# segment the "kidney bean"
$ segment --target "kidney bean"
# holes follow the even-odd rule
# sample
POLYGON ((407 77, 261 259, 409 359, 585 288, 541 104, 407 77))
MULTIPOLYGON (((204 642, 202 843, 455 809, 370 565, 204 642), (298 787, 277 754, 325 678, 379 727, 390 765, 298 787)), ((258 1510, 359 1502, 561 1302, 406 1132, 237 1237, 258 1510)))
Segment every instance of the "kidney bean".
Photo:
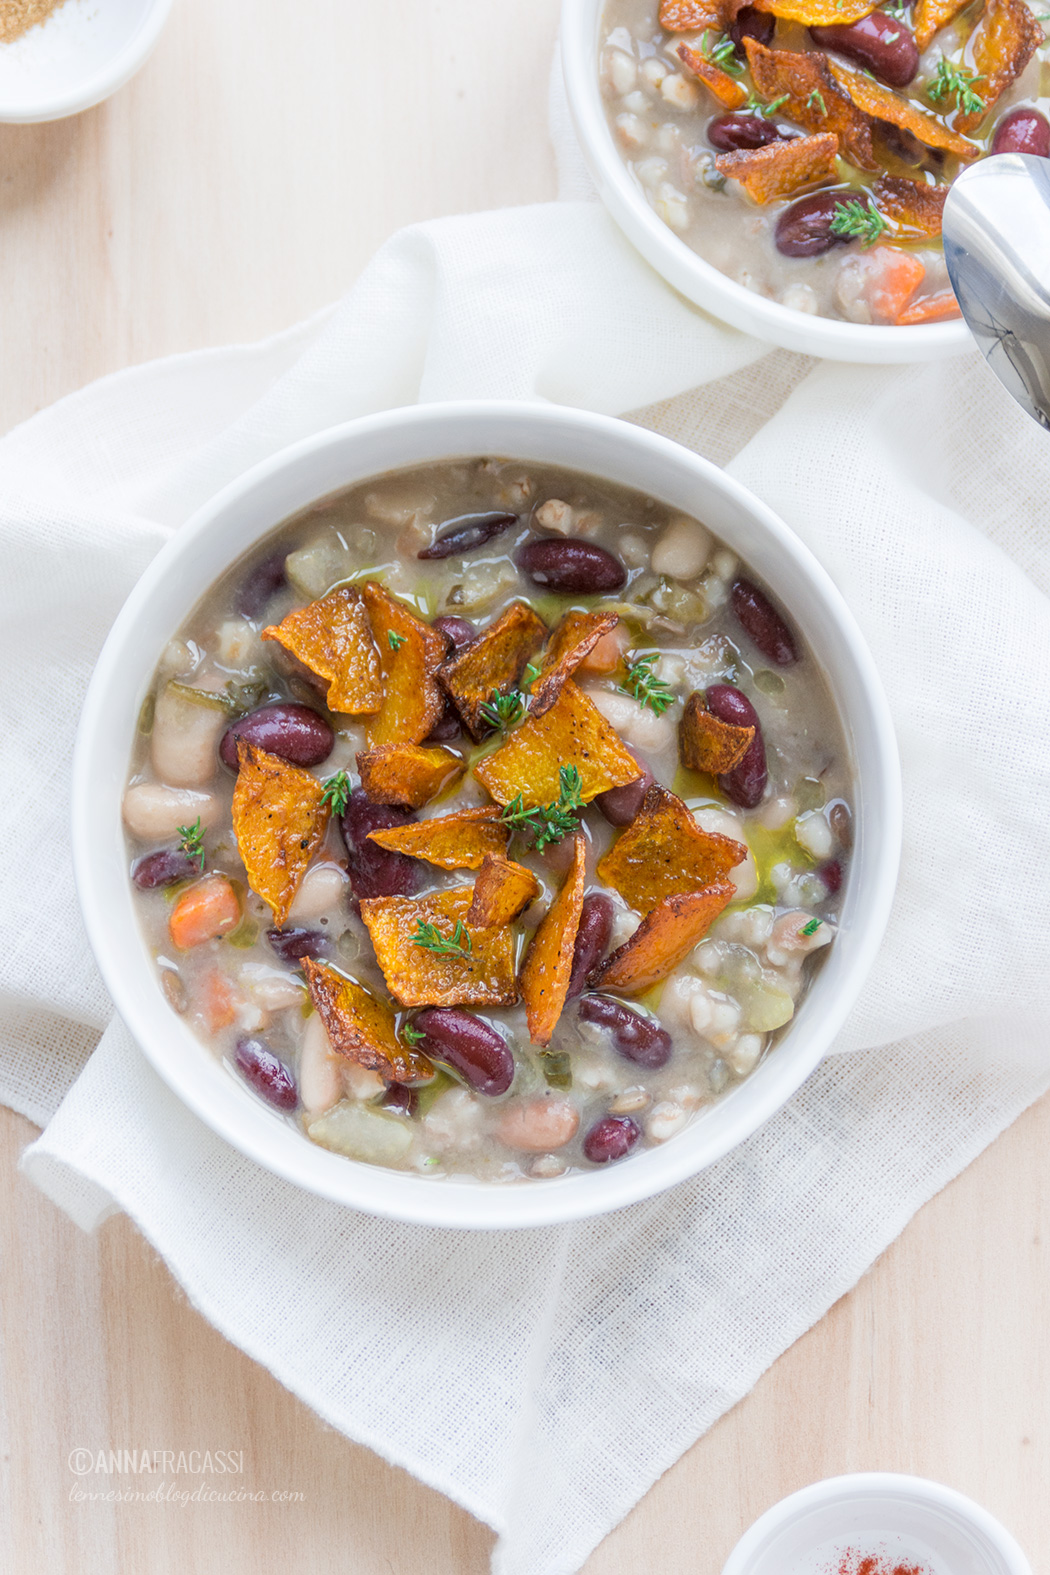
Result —
POLYGON ((513 1054, 500 1034, 479 1018, 468 1012, 453 1007, 433 1007, 416 1014, 412 1025, 423 1033, 423 1039, 416 1042, 416 1048, 429 1058, 449 1065, 463 1077, 476 1092, 490 1096, 499 1096, 509 1089, 514 1078, 515 1066, 513 1054))
POLYGON ((912 81, 918 69, 919 51, 912 32, 899 20, 877 10, 855 23, 810 27, 811 36, 820 47, 834 50, 873 74, 891 87, 902 88, 912 81))
POLYGON ((420 551, 416 556, 421 560, 439 560, 471 551, 500 535, 519 522, 516 514, 492 512, 462 515, 446 523, 430 547, 420 551))
POLYGON ((417 1090, 402 1084, 395 1083, 390 1085, 380 1102, 383 1107, 411 1118, 416 1115, 419 1103, 417 1090))
POLYGON ((821 191, 801 199, 783 210, 777 221, 774 237, 777 249, 784 255, 794 257, 809 257, 823 254, 839 244, 847 244, 850 238, 832 233, 831 225, 837 211, 847 202, 857 200, 866 201, 852 192, 821 191))
POLYGON ((283 1111, 293 1111, 298 1103, 298 1095, 294 1078, 287 1067, 261 1039, 252 1037, 238 1039, 233 1059, 240 1072, 259 1095, 274 1107, 283 1111))
POLYGON ((749 37, 764 45, 768 45, 773 37, 776 19, 772 14, 760 11, 752 6, 745 6, 738 11, 735 19, 728 29, 729 36, 736 47, 738 53, 743 54, 744 50, 743 39, 749 37))
POLYGON ((578 1009, 580 1019, 608 1030, 614 1049, 626 1059, 650 1069, 657 1069, 666 1065, 673 1051, 673 1043, 670 1034, 654 1020, 634 1010, 614 998, 598 994, 584 996, 578 1009))
POLYGON ((655 779, 637 751, 627 745, 628 750, 640 764, 641 774, 637 780, 620 787, 613 788, 597 795, 593 802, 610 824, 617 826, 628 826, 638 814, 649 787, 653 785, 655 779))
POLYGON ((294 702, 278 702, 263 706, 239 719, 226 730, 220 743, 219 754, 224 763, 233 769, 237 770, 237 740, 242 739, 297 766, 310 767, 321 763, 329 756, 334 745, 334 733, 328 722, 310 707, 294 702))
POLYGON ((444 633, 452 644, 453 652, 457 653, 477 638, 477 630, 469 620, 453 615, 442 615, 433 620, 432 627, 444 633))
POLYGON ((625 1157, 639 1140, 641 1133, 637 1124, 630 1116, 606 1116, 595 1124, 588 1132, 583 1141, 583 1151, 586 1158, 594 1164, 608 1163, 625 1157))
POLYGON ((367 840, 369 832, 405 825, 418 819, 412 811, 395 806, 374 804, 359 787, 352 792, 346 810, 340 818, 341 831, 350 857, 348 874, 354 896, 359 899, 391 895, 416 895, 422 883, 423 867, 418 861, 399 853, 386 850, 367 840))
POLYGON ((437 721, 423 742, 425 746, 448 743, 461 735, 461 719, 450 699, 446 699, 441 717, 437 721))
POLYGON ((265 558, 250 571, 236 593, 234 606, 240 616, 253 620, 260 615, 271 597, 286 584, 285 564, 286 553, 282 550, 265 558))
POLYGON ((991 150, 993 154, 1015 152, 1050 158, 1050 121, 1038 110, 1029 106, 1019 106, 1006 113, 997 123, 991 150))
POLYGON ((718 777, 719 786, 733 802, 745 808, 753 808, 761 801, 767 781, 767 764, 761 723, 752 704, 739 690, 728 684, 710 686, 705 693, 709 710, 721 720, 735 726, 754 726, 755 736, 744 757, 732 771, 718 777))
POLYGON ((732 586, 731 597, 733 611, 744 629, 760 652, 776 665, 784 666, 793 664, 799 657, 793 634, 781 614, 775 608, 765 594, 750 582, 738 578, 732 586))
POLYGON ((836 895, 841 888, 842 882, 842 869, 841 862, 836 858, 825 863, 818 869, 817 874, 825 886, 829 895, 836 895))
POLYGON ((710 144, 721 151, 751 150, 767 145, 777 140, 788 140, 774 122, 758 114, 727 113, 712 118, 707 125, 706 134, 710 144))
POLYGON ((595 892, 584 897, 575 944, 567 998, 572 999, 583 991, 588 973, 603 958, 609 943, 613 926, 614 910, 611 899, 604 894, 595 892))
POLYGON ((167 886, 188 878, 194 878, 201 873, 199 859, 194 860, 179 849, 163 849, 146 855, 136 860, 131 866, 131 878, 138 889, 147 890, 167 886))
POLYGON ((546 538, 527 543, 516 555, 515 563, 535 583, 557 592, 577 594, 595 594, 614 591, 623 587, 627 577, 625 568, 614 555, 596 544, 576 539, 546 538))
POLYGON ((271 929, 266 932, 269 944, 280 960, 288 964, 298 963, 304 958, 318 959, 331 956, 332 944, 330 937, 322 931, 304 927, 294 927, 290 929, 271 929))

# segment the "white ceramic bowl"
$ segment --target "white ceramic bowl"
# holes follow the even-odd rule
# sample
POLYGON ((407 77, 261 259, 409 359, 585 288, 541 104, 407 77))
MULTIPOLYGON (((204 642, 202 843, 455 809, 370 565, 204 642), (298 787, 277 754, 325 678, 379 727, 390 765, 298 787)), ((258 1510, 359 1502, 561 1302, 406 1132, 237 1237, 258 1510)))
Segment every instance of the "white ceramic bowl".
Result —
POLYGON ((82 714, 73 769, 73 845, 76 877, 89 937, 116 1007, 160 1075, 206 1123, 257 1162, 316 1194, 380 1215, 429 1224, 485 1228, 548 1225, 613 1210, 677 1183, 724 1155, 778 1110, 817 1065, 858 994, 884 931, 895 885, 901 832, 899 769, 893 728, 873 663, 849 611, 821 566, 775 515, 714 465, 666 439, 618 420, 563 408, 506 403, 433 405, 392 411, 321 433, 280 453, 225 489, 178 532, 144 574, 114 624, 96 668, 82 714), (638 489, 702 519, 774 588, 827 675, 855 759, 855 843, 838 936, 787 1034, 751 1077, 705 1111, 675 1140, 608 1168, 534 1184, 506 1186, 442 1182, 362 1165, 315 1146, 269 1110, 220 1064, 165 1002, 135 915, 120 810, 137 718, 163 647, 216 578, 281 521, 325 496, 375 474, 449 457, 488 454, 566 466, 638 489))
POLYGON ((171 8, 171 0, 67 0, 42 24, 34 27, 12 43, 0 45, 0 122, 27 123, 55 120, 81 112, 103 101, 120 87, 141 67, 156 43, 171 8))
POLYGON ((561 43, 564 78, 570 111, 582 153, 605 206, 626 235, 655 270, 687 298, 738 329, 785 348, 830 359, 866 363, 910 362, 958 355, 973 348, 973 338, 963 320, 909 327, 859 325, 812 315, 785 307, 740 285, 698 255, 656 215, 619 154, 609 129, 599 87, 598 62, 601 17, 607 0, 562 0, 561 43))
MULTIPOLYGON (((835 1575, 845 1550, 878 1556, 887 1566, 916 1564, 928 1575, 1031 1575, 1031 1566, 1013 1537, 983 1508, 960 1493, 930 1480, 888 1473, 863 1473, 828 1479, 801 1490, 773 1506, 745 1534, 724 1566, 723 1575, 835 1575)), ((853 1570, 856 1561, 847 1558, 847 1568, 853 1570)))

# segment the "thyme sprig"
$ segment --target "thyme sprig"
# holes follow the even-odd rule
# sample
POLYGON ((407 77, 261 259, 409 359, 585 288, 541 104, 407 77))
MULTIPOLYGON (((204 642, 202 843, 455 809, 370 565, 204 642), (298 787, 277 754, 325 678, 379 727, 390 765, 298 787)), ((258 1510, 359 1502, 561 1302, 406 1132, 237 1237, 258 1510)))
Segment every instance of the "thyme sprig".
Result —
POLYGON ((827 116, 828 112, 825 100, 821 91, 815 88, 811 92, 806 101, 807 108, 819 108, 822 115, 827 116))
POLYGON ((387 634, 388 644, 391 650, 395 652, 405 643, 407 636, 390 629, 387 634))
POLYGON ((938 64, 936 74, 927 87, 927 95, 932 102, 941 105, 946 100, 954 99, 957 108, 965 115, 982 113, 985 108, 985 100, 973 90, 976 83, 984 81, 984 76, 943 58, 938 64))
POLYGON ((527 708, 527 698, 518 690, 512 689, 506 692, 494 691, 489 701, 483 703, 479 708, 479 715, 493 727, 505 733, 525 716, 527 708))
POLYGON ((503 810, 500 818, 502 822, 521 832, 533 834, 535 850, 540 851, 550 843, 558 842, 578 826, 577 812, 584 807, 581 778, 575 765, 563 765, 559 771, 560 791, 558 800, 547 805, 525 808, 522 793, 518 794, 503 810))
POLYGON ((808 938, 815 934, 822 925, 823 921, 819 918, 811 918, 799 931, 799 936, 808 938))
POLYGON ((717 37, 713 45, 708 45, 708 33, 706 29, 701 38, 700 51, 708 61, 728 73, 735 76, 742 73, 743 65, 738 56, 734 42, 727 34, 723 33, 717 37))
POLYGON ((746 112, 759 115, 768 119, 787 99, 790 95, 786 93, 777 96, 767 102, 762 99, 752 92, 743 107, 746 112))
POLYGON ((471 938, 463 923, 462 919, 458 919, 450 937, 444 937, 433 923, 419 920, 412 943, 437 955, 447 955, 465 958, 470 956, 472 947, 471 938))
POLYGON ((350 777, 344 769, 324 780, 324 790, 321 797, 321 804, 327 804, 334 815, 341 815, 346 811, 351 791, 350 777))
POLYGON ((865 248, 872 246, 888 227, 887 221, 876 208, 857 199, 851 199, 837 208, 829 227, 832 234, 849 239, 859 239, 865 248))
POLYGON ((424 1032, 415 1027, 412 1023, 405 1023, 401 1030, 401 1037, 409 1046, 413 1048, 419 1044, 426 1036, 424 1032))
POLYGON ((180 848, 190 859, 199 860, 200 873, 203 873, 205 865, 205 856, 203 844, 204 830, 199 815, 192 826, 177 826, 176 830, 180 840, 180 848))
POLYGON ((653 653, 635 659, 629 664, 625 683, 618 686, 620 693, 630 694, 643 708, 649 706, 657 716, 661 716, 675 701, 674 693, 668 684, 652 671, 659 654, 653 653))

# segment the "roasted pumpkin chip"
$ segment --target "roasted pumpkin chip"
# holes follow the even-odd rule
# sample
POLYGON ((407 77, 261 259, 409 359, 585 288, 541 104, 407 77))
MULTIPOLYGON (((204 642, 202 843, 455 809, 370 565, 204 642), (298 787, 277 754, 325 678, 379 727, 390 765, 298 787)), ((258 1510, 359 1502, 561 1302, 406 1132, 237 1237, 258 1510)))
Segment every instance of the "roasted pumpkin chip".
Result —
POLYGON ((617 892, 636 910, 646 914, 669 896, 694 891, 722 879, 747 857, 748 847, 731 838, 702 830, 683 801, 658 783, 647 791, 641 810, 597 865, 598 878, 617 892))
POLYGON ((521 795, 525 809, 557 802, 561 792, 561 766, 574 765, 579 772, 582 803, 611 788, 637 780, 641 773, 638 763, 587 695, 569 680, 553 707, 542 716, 529 718, 495 752, 482 759, 473 773, 496 801, 505 806, 521 795))
POLYGON ((874 183, 871 194, 879 211, 897 223, 904 239, 905 233, 919 237, 933 237, 941 234, 943 206, 950 187, 943 184, 929 185, 905 177, 884 175, 874 183))
POLYGON ((786 20, 797 22, 809 27, 853 24, 876 10, 877 0, 750 0, 756 9, 786 20))
POLYGON ((659 15, 660 26, 668 32, 692 32, 715 28, 720 28, 724 25, 721 7, 715 0, 661 0, 659 15))
POLYGON ((742 760, 754 739, 756 729, 752 726, 742 727, 726 723, 709 710, 705 697, 701 692, 695 692, 688 698, 678 730, 679 756, 682 764, 692 770, 718 775, 728 773, 742 760))
POLYGON ((251 888, 270 905, 277 927, 283 924, 311 859, 323 840, 330 813, 322 785, 312 774, 239 738, 237 745, 239 772, 232 805, 233 830, 251 888))
POLYGON ((740 150, 716 156, 713 162, 720 173, 739 182, 754 202, 762 204, 790 195, 801 189, 837 179, 838 137, 829 133, 775 142, 754 150, 740 150))
POLYGON ((329 685, 327 703, 331 711, 354 715, 378 712, 383 698, 380 661, 359 590, 345 586, 292 612, 277 626, 264 627, 260 638, 276 641, 329 685))
POLYGON ((707 87, 721 105, 730 110, 735 110, 747 102, 748 94, 743 84, 699 51, 681 42, 676 48, 676 53, 687 70, 707 87))
POLYGON ((971 46, 976 77, 974 87, 983 102, 983 108, 973 113, 957 115, 955 125, 961 133, 968 134, 975 130, 1004 91, 1023 71, 1035 52, 1045 41, 1042 27, 1024 0, 988 0, 984 15, 973 36, 971 46))
POLYGON ((915 40, 920 52, 924 52, 937 32, 951 21, 966 7, 970 0, 916 0, 912 16, 912 23, 915 40))
POLYGON ((425 1055, 401 1043, 397 1035, 394 1014, 389 1006, 356 981, 345 978, 326 965, 306 956, 302 962, 312 1002, 322 1021, 334 1051, 351 1062, 377 1072, 390 1081, 405 1084, 428 1082, 435 1076, 435 1068, 425 1055))
POLYGON ((473 899, 467 915, 467 923, 483 928, 509 924, 540 894, 542 888, 538 879, 529 869, 500 855, 486 855, 475 882, 473 899))
POLYGON ((466 919, 473 896, 472 886, 459 886, 415 898, 395 896, 361 900, 360 910, 390 992, 405 1007, 432 1005, 512 1005, 519 999, 513 964, 513 935, 509 927, 490 929, 467 928, 466 919))
POLYGON ((442 746, 425 747, 415 744, 391 744, 358 753, 356 759, 362 787, 374 803, 403 805, 418 809, 430 801, 444 787, 458 778, 465 769, 465 761, 442 746))
POLYGON ((735 887, 727 882, 716 882, 700 890, 667 897, 649 913, 629 940, 593 969, 588 977, 589 987, 631 996, 640 995, 667 976, 688 954, 702 938, 714 920, 735 896, 735 887))
POLYGON ((500 820, 501 811, 497 806, 486 805, 456 812, 450 815, 370 833, 368 839, 385 849, 417 858, 443 869, 479 869, 487 856, 505 854, 510 838, 509 828, 500 820))
POLYGON ((540 646, 547 632, 546 625, 524 602, 515 602, 490 627, 443 665, 439 675, 472 737, 478 741, 492 731, 492 724, 482 713, 482 707, 491 702, 494 694, 503 694, 517 687, 529 659, 540 646))
POLYGON ((391 743, 417 743, 427 736, 443 711, 444 699, 435 676, 447 652, 447 640, 441 632, 430 627, 376 582, 366 582, 361 589, 378 649, 384 685, 382 705, 367 726, 368 749, 391 743))
POLYGON ((871 132, 867 117, 837 82, 826 56, 820 51, 796 52, 770 49, 750 37, 744 37, 744 43, 756 88, 761 98, 782 100, 784 116, 814 134, 832 133, 837 137, 841 154, 859 169, 874 169, 878 167, 873 150, 871 132))
POLYGON ((866 74, 851 70, 836 61, 828 64, 837 82, 859 110, 876 120, 882 120, 909 132, 927 147, 940 149, 966 159, 973 159, 980 150, 956 132, 949 129, 915 103, 902 97, 866 74))
POLYGON ((564 1007, 569 985, 584 896, 586 844, 583 834, 579 832, 575 835, 573 861, 563 886, 537 929, 528 950, 521 976, 521 991, 524 999, 530 1037, 533 1043, 543 1046, 548 1044, 564 1007))
POLYGON ((552 634, 542 658, 540 674, 531 685, 530 716, 542 716, 554 704, 568 680, 598 642, 619 624, 619 615, 614 612, 593 612, 571 611, 565 615, 552 634))

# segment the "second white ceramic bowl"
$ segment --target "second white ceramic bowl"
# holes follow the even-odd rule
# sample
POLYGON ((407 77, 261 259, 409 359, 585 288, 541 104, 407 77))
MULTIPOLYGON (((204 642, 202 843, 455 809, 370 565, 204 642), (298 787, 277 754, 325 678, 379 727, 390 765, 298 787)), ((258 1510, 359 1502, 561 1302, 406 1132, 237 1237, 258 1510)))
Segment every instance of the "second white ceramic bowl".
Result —
POLYGON ((0 122, 31 123, 64 118, 97 105, 121 87, 144 63, 154 47, 170 12, 171 0, 66 0, 44 23, 31 28, 17 40, 0 46, 0 122))
POLYGON ((895 887, 901 832, 899 767, 890 715, 870 655, 842 598, 813 556, 767 507, 710 463, 661 436, 613 419, 563 408, 505 403, 436 405, 396 410, 320 433, 275 456, 226 488, 177 533, 147 570, 118 616, 98 662, 83 709, 73 768, 73 841, 75 872, 88 934, 117 1009, 161 1077, 209 1126, 262 1166, 316 1194, 379 1215, 430 1225, 487 1228, 551 1225, 615 1210, 678 1183, 726 1154, 778 1110, 817 1066, 856 998, 883 934, 895 887), (166 1003, 135 914, 120 808, 139 712, 164 647, 217 577, 278 524, 322 498, 376 474, 446 458, 493 455, 564 466, 636 489, 700 518, 775 590, 826 675, 853 756, 856 835, 838 935, 787 1033, 758 1069, 671 1141, 608 1168, 512 1187, 437 1181, 352 1162, 313 1144, 270 1110, 228 1072, 166 1003))
POLYGON ((974 348, 973 338, 962 320, 910 327, 861 325, 813 315, 788 308, 740 285, 698 255, 656 215, 616 149, 609 127, 600 91, 598 61, 602 14, 607 0, 562 0, 561 43, 564 78, 571 116, 583 156, 605 206, 626 235, 654 269, 687 298, 729 324, 769 343, 803 353, 835 360, 869 363, 910 362, 956 356, 974 348))

